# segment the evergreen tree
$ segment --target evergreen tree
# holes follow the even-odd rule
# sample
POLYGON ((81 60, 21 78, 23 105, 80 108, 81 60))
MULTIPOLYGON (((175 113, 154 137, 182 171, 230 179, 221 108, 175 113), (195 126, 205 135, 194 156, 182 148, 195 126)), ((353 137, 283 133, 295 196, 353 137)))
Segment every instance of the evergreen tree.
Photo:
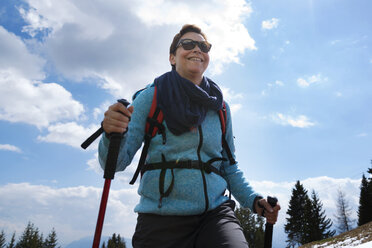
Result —
MULTIPOLYGON (((369 178, 369 182, 367 190, 368 198, 368 204, 367 208, 369 209, 369 213, 367 222, 368 222, 372 221, 372 210, 371 212, 372 208, 372 167, 368 169, 368 173, 370 174, 369 178)), ((371 162, 372 164, 372 161, 371 162)))
POLYGON ((0 248, 5 248, 6 239, 5 238, 5 232, 2 230, 0 234, 0 248))
POLYGON ((371 221, 372 221, 372 210, 371 212, 372 206, 372 168, 368 168, 368 172, 370 175, 369 179, 368 177, 367 179, 363 173, 361 184, 360 191, 359 205, 358 214, 358 226, 360 226, 371 221))
POLYGON ((315 225, 316 227, 316 223, 314 219, 313 218, 313 209, 312 202, 309 197, 306 200, 305 198, 304 213, 304 217, 302 223, 302 229, 301 244, 305 244, 310 242, 313 241, 313 230, 315 225))
POLYGON ((312 209, 308 210, 311 214, 311 218, 307 220, 307 223, 311 226, 307 229, 311 232, 306 234, 306 236, 310 238, 307 243, 309 242, 321 240, 326 238, 333 237, 335 233, 335 231, 331 231, 330 228, 332 227, 332 223, 331 219, 327 218, 325 214, 325 210, 322 210, 323 205, 319 199, 315 191, 313 189, 312 193, 311 202, 311 208, 312 209))
POLYGON ((115 232, 110 239, 108 241, 107 248, 126 248, 125 240, 124 239, 120 237, 120 234, 116 235, 115 232))
POLYGON ((53 228, 51 232, 45 240, 43 246, 43 248, 56 248, 58 244, 57 239, 57 235, 54 228, 53 228))
POLYGON ((264 222, 264 218, 257 215, 253 213, 250 209, 246 208, 238 208, 235 210, 235 214, 240 223, 243 230, 244 235, 248 243, 250 248, 256 248, 263 247, 264 243, 264 232, 263 228, 264 222))
POLYGON ((344 193, 340 190, 338 190, 337 207, 337 213, 335 216, 337 223, 337 228, 340 234, 341 233, 346 232, 352 230, 353 226, 354 220, 351 219, 352 210, 349 205, 348 201, 347 201, 344 193))
POLYGON ((33 226, 35 225, 29 222, 22 235, 16 245, 16 248, 39 248, 43 246, 43 240, 42 235, 39 234, 39 229, 33 226))
POLYGON ((106 248, 105 242, 104 241, 101 248, 106 248))
POLYGON ((11 240, 7 247, 8 248, 15 248, 15 231, 12 236, 11 240))
POLYGON ((305 220, 305 205, 309 202, 309 198, 306 190, 300 182, 301 181, 297 181, 294 188, 292 190, 292 194, 286 214, 290 216, 286 220, 285 229, 285 233, 287 233, 287 247, 289 248, 293 247, 297 247, 302 244, 305 238, 303 236, 304 232, 304 228, 305 228, 303 224, 305 220))
POLYGON ((363 174, 361 183, 360 192, 359 204, 358 215, 358 226, 360 226, 368 222, 367 220, 368 218, 368 207, 367 209, 368 201, 368 182, 364 174, 363 174))

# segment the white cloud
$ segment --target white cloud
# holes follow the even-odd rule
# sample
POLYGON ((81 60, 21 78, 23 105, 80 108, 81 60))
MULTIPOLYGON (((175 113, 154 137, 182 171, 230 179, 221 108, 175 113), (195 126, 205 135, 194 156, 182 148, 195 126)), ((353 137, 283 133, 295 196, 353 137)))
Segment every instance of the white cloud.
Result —
POLYGON ((307 77, 305 78, 307 79, 302 78, 298 78, 297 81, 298 86, 305 88, 310 86, 311 85, 316 83, 320 83, 328 81, 328 78, 326 77, 322 77, 321 73, 316 75, 314 75, 307 77))
POLYGON ((173 37, 185 23, 195 23, 201 26, 212 43, 210 71, 212 74, 221 72, 226 64, 233 63, 239 63, 239 56, 247 50, 256 50, 254 43, 243 23, 253 10, 244 0, 222 1, 223 0, 198 2, 198 8, 194 8, 194 3, 190 1, 126 1, 91 1, 85 0, 52 2, 44 0, 27 0, 31 8, 21 10, 25 20, 30 24, 24 29, 31 33, 46 29, 50 31, 48 36, 44 40, 42 47, 59 72, 68 77, 77 80, 81 80, 86 77, 97 77, 103 80, 100 85, 116 96, 127 97, 140 87, 152 82, 155 77, 164 72, 170 70, 168 58, 169 54, 169 47, 173 37))
POLYGON ((335 45, 341 42, 341 40, 333 40, 330 42, 331 45, 335 45))
POLYGON ((0 56, 0 120, 4 120, 12 122, 20 122, 30 124, 39 127, 44 127, 55 121, 70 119, 78 119, 83 111, 83 107, 80 103, 73 99, 70 93, 60 85, 55 83, 41 83, 45 76, 43 70, 45 61, 38 56, 29 52, 22 40, 13 34, 7 32, 4 28, 0 26, 0 52, 3 56, 0 56))
POLYGON ((227 101, 231 101, 241 99, 243 99, 243 94, 241 93, 235 93, 232 89, 222 86, 220 86, 221 89, 225 100, 227 101))
POLYGON ((229 104, 230 110, 232 115, 236 114, 242 107, 242 104, 236 102, 244 98, 242 93, 235 93, 234 91, 229 88, 222 86, 219 87, 221 88, 224 98, 224 100, 229 104))
POLYGON ((266 29, 269 30, 275 28, 277 28, 279 23, 279 19, 276 18, 272 18, 268 20, 264 20, 261 25, 262 29, 266 29))
POLYGON ((219 0, 215 1, 209 1, 197 2, 199 8, 195 8, 195 2, 191 1, 141 1, 136 6, 134 11, 148 26, 169 25, 176 25, 180 26, 186 23, 197 23, 207 35, 213 46, 211 51, 212 65, 212 72, 217 74, 223 72, 223 66, 230 63, 239 63, 239 55, 244 53, 245 49, 252 50, 256 50, 255 42, 250 36, 243 22, 252 12, 251 6, 243 0, 234 0, 228 1, 219 0))
POLYGON ((268 83, 267 85, 267 89, 262 90, 261 95, 265 96, 266 95, 270 92, 269 91, 273 90, 274 88, 283 87, 284 85, 284 83, 282 81, 278 80, 277 80, 273 83, 268 83))
MULTIPOLYGON (((28 183, 20 184, 9 184, 0 186, 0 210, 6 209, 6 211, 0 211, 0 227, 10 236, 15 230, 19 236, 29 220, 39 228, 42 233, 47 234, 54 226, 60 242, 65 245, 74 240, 93 235, 97 217, 102 189, 84 186, 63 188, 56 188, 40 185, 32 185, 28 183)), ((130 239, 134 231, 136 220, 136 214, 132 211, 139 199, 136 191, 136 187, 128 186, 128 181, 122 183, 118 180, 113 180, 105 220, 103 235, 110 235, 115 232, 130 239), (120 190, 114 189, 119 187, 120 190)), ((343 190, 353 210, 353 218, 356 218, 356 212, 358 204, 360 180, 346 178, 338 179, 328 177, 307 178, 301 181, 310 194, 313 188, 318 194, 328 218, 333 218, 336 208, 337 189, 343 190)), ((283 228, 285 222, 287 207, 295 182, 250 181, 252 187, 258 192, 264 195, 274 195, 278 198, 282 208, 274 233, 274 242, 282 242, 278 247, 282 247, 285 241, 285 234, 283 228)))
MULTIPOLYGON (((80 125, 75 122, 69 122, 67 123, 58 123, 48 126, 47 130, 49 133, 45 136, 38 136, 38 141, 57 143, 69 145, 73 147, 80 148, 80 146, 85 140, 87 138, 96 131, 100 127, 97 125, 91 125, 90 127, 86 128, 80 125)), ((94 143, 90 145, 90 149, 96 149, 97 145, 98 139, 94 143)))
POLYGON ((310 121, 308 117, 304 115, 300 115, 296 117, 288 116, 290 115, 285 115, 281 113, 277 113, 271 116, 272 120, 284 126, 289 125, 293 127, 304 128, 310 127, 315 125, 315 122, 310 121))
POLYGON ((338 92, 333 93, 338 97, 342 97, 343 96, 342 92, 336 91, 338 92))
POLYGON ((21 77, 30 78, 38 80, 43 79, 45 75, 42 69, 44 65, 45 61, 40 57, 36 55, 29 52, 26 46, 20 38, 4 29, 1 25, 0 28, 0 71, 6 71, 10 70, 15 73, 21 76, 21 77))
POLYGON ((362 132, 364 133, 360 133, 356 136, 359 137, 367 137, 368 135, 368 133, 366 133, 362 132))
MULTIPOLYGON (((19 184, 8 184, 0 187, 0 211, 0 229, 5 231, 10 236, 15 230, 18 236, 22 233, 28 221, 31 221, 46 236, 54 226, 56 230, 60 244, 63 246, 74 240, 93 235, 98 213, 102 189, 100 188, 82 186, 65 188, 56 188, 40 185, 32 185, 28 183, 23 183, 19 184)), ((136 216, 133 210, 134 206, 138 202, 138 198, 135 187, 119 185, 124 189, 116 190, 111 189, 105 219, 105 225, 102 234, 111 236, 114 232, 130 238, 134 230, 136 220, 136 216)), ((114 185, 120 182, 113 181, 114 185)))
POLYGON ((61 85, 54 83, 43 83, 39 81, 33 81, 23 77, 12 70, 0 70, 0 120, 4 120, 12 122, 20 122, 30 124, 39 127, 45 127, 52 123, 60 120, 77 119, 80 117, 84 109, 80 103, 73 99, 71 93, 64 89, 61 85))
POLYGON ((0 144, 0 150, 10 151, 20 153, 22 152, 21 149, 15 146, 8 144, 0 144))

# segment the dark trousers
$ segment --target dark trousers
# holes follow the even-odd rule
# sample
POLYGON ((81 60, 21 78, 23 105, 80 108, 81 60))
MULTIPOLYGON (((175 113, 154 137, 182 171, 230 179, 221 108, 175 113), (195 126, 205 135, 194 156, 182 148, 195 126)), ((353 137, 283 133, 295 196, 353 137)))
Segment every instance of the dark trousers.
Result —
POLYGON ((236 218, 234 212, 235 202, 230 200, 213 210, 201 215, 183 216, 164 216, 160 215, 139 213, 135 232, 132 241, 133 248, 249 248, 246 241, 239 222, 236 218))

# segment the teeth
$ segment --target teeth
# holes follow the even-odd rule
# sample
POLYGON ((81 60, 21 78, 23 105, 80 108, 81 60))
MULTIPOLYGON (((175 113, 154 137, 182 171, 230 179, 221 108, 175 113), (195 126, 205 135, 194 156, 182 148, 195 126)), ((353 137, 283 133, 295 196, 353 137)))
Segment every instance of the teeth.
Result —
POLYGON ((201 59, 199 58, 191 58, 188 60, 195 61, 200 61, 201 63, 201 59))

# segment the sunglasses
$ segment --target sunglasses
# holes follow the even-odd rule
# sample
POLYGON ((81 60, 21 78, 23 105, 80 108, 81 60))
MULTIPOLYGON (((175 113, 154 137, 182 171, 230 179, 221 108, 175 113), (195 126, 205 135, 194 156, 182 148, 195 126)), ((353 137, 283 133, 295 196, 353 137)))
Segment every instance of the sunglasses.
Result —
POLYGON ((191 39, 181 39, 178 43, 176 47, 177 49, 180 45, 181 46, 186 50, 190 50, 194 49, 196 45, 198 46, 203 53, 208 53, 210 50, 212 45, 206 41, 195 41, 191 39))

